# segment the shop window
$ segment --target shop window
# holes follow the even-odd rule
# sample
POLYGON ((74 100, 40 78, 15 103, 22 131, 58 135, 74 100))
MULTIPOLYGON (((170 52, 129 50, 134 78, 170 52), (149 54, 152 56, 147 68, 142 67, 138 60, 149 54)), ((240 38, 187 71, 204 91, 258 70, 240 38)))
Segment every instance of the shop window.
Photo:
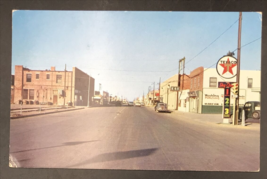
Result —
POLYGON ((210 77, 209 86, 210 87, 217 87, 217 77, 210 77))
POLYGON ((31 82, 31 79, 32 75, 30 74, 26 74, 26 82, 31 82))
POLYGON ((23 89, 23 99, 28 99, 28 89, 23 89))
POLYGON ((46 79, 50 79, 50 74, 46 74, 46 79))
POLYGON ((29 99, 32 100, 34 99, 34 89, 30 89, 29 92, 29 99))
POLYGON ((252 78, 248 78, 248 88, 252 88, 253 80, 252 78))
POLYGON ((56 75, 56 83, 61 83, 62 81, 62 75, 56 75))
POLYGON ((36 79, 39 79, 39 74, 36 74, 36 79))

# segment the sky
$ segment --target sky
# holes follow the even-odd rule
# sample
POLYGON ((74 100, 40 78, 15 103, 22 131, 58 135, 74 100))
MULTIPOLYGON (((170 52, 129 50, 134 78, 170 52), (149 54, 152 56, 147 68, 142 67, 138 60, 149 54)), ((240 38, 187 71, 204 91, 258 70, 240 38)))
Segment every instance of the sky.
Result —
MULTIPOLYGON (((113 96, 121 96, 131 101, 135 98, 147 94, 149 86, 153 89, 153 82, 157 90, 159 81, 164 81, 178 73, 178 61, 185 56, 185 73, 188 74, 196 68, 202 66, 206 68, 215 68, 217 61, 230 51, 235 51, 235 58, 237 55, 238 25, 239 12, 221 12, 151 11, 60 11, 38 10, 17 10, 12 13, 12 75, 15 65, 22 65, 33 70, 45 70, 55 66, 57 70, 64 70, 66 64, 67 70, 71 71, 72 67, 76 67, 95 78, 95 90, 98 91, 101 83, 101 91, 107 91, 113 96)), ((241 49, 241 70, 261 70, 261 52, 262 14, 255 12, 243 12, 242 22, 241 49)))

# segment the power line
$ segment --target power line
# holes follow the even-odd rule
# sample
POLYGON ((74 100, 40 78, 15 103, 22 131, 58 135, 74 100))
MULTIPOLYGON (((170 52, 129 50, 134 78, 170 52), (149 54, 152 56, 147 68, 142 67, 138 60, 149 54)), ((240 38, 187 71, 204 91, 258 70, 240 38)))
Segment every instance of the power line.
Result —
POLYGON ((206 47, 195 56, 191 59, 184 64, 186 64, 193 60, 193 59, 199 55, 204 51, 216 41, 225 33, 236 23, 237 23, 239 19, 238 19, 228 28, 220 35, 212 42, 206 47))
MULTIPOLYGON (((260 37, 246 44, 241 46, 241 48, 246 46, 262 38, 263 37, 260 37)), ((234 52, 238 49, 236 49, 232 52, 234 52)))
MULTIPOLYGON (((241 46, 241 48, 246 46, 262 38, 263 37, 260 37, 248 43, 241 46)), ((171 71, 177 70, 179 69, 177 68, 171 71)), ((232 52, 234 52, 238 49, 236 49, 232 52)), ((211 67, 215 65, 217 62, 216 63, 211 66, 211 67)), ((207 69, 210 68, 209 66, 207 69)), ((185 66, 185 68, 186 68, 186 67, 185 66)), ((188 69, 188 68, 187 67, 187 69, 188 69)))

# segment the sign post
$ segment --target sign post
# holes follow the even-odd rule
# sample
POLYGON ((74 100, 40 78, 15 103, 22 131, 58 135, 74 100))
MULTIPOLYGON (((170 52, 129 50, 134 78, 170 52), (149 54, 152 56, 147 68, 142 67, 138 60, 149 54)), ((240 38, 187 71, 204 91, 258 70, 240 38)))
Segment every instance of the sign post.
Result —
POLYGON ((219 88, 224 88, 224 100, 222 108, 223 110, 222 115, 223 119, 223 123, 228 123, 228 124, 230 123, 231 113, 231 99, 230 101, 231 97, 230 98, 231 94, 231 89, 232 85, 231 83, 233 82, 219 82, 218 85, 219 88))
MULTIPOLYGON (((226 79, 230 79, 235 77, 237 74, 237 59, 231 56, 223 56, 223 57, 219 59, 216 66, 217 72, 220 76, 226 79)), ((223 123, 230 123, 231 113, 231 105, 230 101, 231 87, 233 87, 232 82, 219 82, 218 87, 220 88, 224 88, 224 100, 222 110, 223 108, 223 123)))

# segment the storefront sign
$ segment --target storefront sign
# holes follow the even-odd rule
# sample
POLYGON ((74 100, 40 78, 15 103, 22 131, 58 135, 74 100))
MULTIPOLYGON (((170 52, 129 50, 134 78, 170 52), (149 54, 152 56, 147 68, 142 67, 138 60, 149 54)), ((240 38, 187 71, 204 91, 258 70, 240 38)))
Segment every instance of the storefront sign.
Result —
POLYGON ((224 92, 224 112, 223 114, 224 118, 230 118, 230 87, 225 87, 224 92))
POLYGON ((205 99, 219 99, 219 95, 211 94, 205 94, 205 99))
POLYGON ((191 91, 189 92, 188 93, 189 97, 197 97, 198 95, 197 96, 197 91, 191 91))
POLYGON ((230 87, 230 89, 233 85, 232 84, 236 82, 218 82, 218 88, 223 88, 230 87))
POLYGON ((219 59, 216 66, 217 72, 221 77, 228 79, 235 77, 237 74, 237 59, 231 56, 223 56, 223 57, 219 59))
POLYGON ((175 86, 171 86, 170 89, 170 91, 178 91, 179 89, 179 87, 175 86))

